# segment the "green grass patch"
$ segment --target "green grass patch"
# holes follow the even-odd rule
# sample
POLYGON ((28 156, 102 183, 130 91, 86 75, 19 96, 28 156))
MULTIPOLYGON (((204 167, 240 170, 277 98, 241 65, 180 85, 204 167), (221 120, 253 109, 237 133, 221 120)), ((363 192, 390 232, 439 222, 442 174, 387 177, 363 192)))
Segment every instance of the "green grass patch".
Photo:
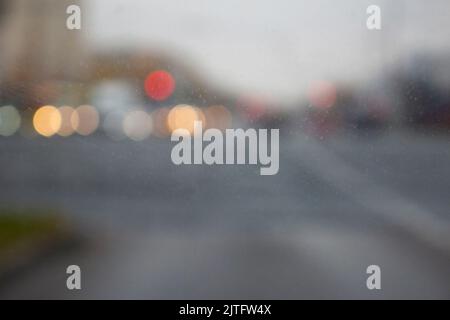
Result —
POLYGON ((12 246, 23 241, 31 241, 36 238, 42 238, 47 236, 51 237, 57 234, 61 231, 61 219, 54 213, 43 212, 38 210, 26 210, 16 211, 4 209, 0 209, 0 251, 12 246))

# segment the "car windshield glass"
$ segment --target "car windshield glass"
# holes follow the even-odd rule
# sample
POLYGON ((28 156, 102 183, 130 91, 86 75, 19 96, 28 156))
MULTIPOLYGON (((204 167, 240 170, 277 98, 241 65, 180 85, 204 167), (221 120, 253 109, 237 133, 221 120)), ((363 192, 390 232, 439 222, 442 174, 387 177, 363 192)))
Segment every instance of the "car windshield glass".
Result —
POLYGON ((450 2, 446 0, 362 0, 191 0, 0 0, 0 298, 115 298, 230 299, 373 298, 376 289, 382 298, 450 298, 450 195, 450 2), (83 278, 67 282, 65 278, 80 271, 83 278))

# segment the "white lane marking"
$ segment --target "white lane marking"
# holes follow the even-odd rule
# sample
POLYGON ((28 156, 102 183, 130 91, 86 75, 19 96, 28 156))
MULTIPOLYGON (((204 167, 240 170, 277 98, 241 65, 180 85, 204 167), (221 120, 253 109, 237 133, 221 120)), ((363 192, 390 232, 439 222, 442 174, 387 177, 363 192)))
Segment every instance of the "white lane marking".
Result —
POLYGON ((317 142, 309 141, 300 138, 302 145, 298 150, 304 155, 305 163, 314 173, 334 187, 364 207, 388 221, 407 230, 428 243, 436 247, 449 251, 450 249, 450 229, 448 224, 443 222, 434 214, 411 199, 407 199, 396 191, 376 181, 376 178, 368 177, 356 170, 317 142))

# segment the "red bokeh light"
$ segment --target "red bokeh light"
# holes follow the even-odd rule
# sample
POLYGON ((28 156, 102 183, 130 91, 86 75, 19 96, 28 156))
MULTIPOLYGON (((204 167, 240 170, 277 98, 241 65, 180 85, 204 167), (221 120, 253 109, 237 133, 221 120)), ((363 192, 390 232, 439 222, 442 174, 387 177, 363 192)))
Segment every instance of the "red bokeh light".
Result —
POLYGON ((145 81, 145 90, 148 96, 157 101, 162 101, 166 99, 171 96, 175 89, 175 80, 169 72, 161 70, 152 72, 148 75, 145 81))
POLYGON ((243 117, 248 120, 253 121, 257 121, 261 119, 266 113, 266 105, 264 102, 262 97, 252 96, 243 96, 238 99, 237 104, 237 108, 243 117))
POLYGON ((337 97, 337 92, 336 88, 332 83, 325 81, 318 81, 313 83, 309 90, 308 94, 310 102, 313 106, 319 108, 324 109, 331 108, 335 104, 337 97))

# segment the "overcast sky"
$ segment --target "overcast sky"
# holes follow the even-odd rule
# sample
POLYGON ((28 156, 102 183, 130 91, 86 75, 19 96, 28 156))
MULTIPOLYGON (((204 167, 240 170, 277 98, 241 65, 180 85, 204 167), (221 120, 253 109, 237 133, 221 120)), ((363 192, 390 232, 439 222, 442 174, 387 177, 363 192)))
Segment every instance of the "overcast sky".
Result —
POLYGON ((222 0, 90 0, 85 2, 87 14, 88 39, 93 47, 138 47, 163 49, 171 55, 188 63, 208 80, 239 92, 262 93, 269 97, 291 101, 297 99, 306 89, 310 82, 319 79, 331 79, 351 81, 370 78, 372 74, 379 72, 381 66, 415 52, 431 49, 443 52, 450 48, 450 0, 371 0, 222 0), (383 30, 369 32, 366 28, 366 9, 369 4, 378 4, 382 8, 383 30))

